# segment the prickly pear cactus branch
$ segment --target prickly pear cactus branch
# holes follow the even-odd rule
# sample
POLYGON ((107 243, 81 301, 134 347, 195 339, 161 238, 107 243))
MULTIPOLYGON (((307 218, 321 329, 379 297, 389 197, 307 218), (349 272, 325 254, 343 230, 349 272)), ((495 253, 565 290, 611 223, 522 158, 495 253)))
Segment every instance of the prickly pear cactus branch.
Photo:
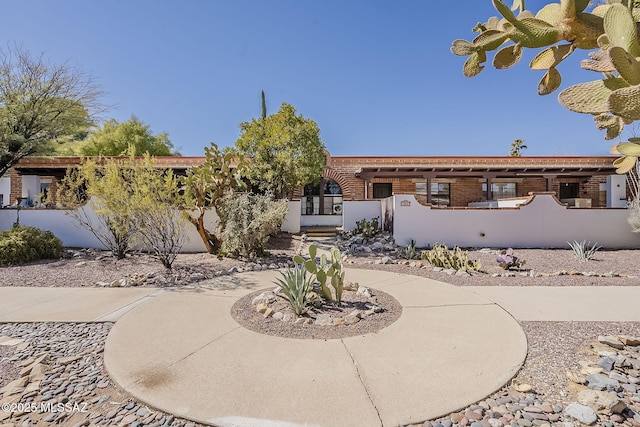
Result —
MULTIPOLYGON (((525 9, 524 0, 514 0, 512 7, 508 7, 502 0, 491 0, 500 17, 491 17, 484 23, 477 24, 472 31, 479 33, 472 41, 454 40, 450 51, 456 55, 468 57, 463 67, 464 75, 472 78, 484 70, 488 52, 496 51, 491 64, 497 69, 506 69, 515 65, 521 58, 524 48, 542 49, 532 60, 529 65, 531 69, 545 71, 538 85, 538 95, 548 95, 560 88, 562 81, 558 66, 577 49, 600 49, 588 54, 590 58, 580 62, 583 69, 602 73, 603 79, 576 84, 561 91, 558 98, 563 106, 571 111, 593 115, 597 129, 605 131, 605 139, 610 140, 620 136, 625 126, 640 119, 640 45, 637 28, 640 21, 640 3, 633 0, 605 0, 595 7, 590 0, 562 0, 558 3, 547 4, 535 14, 525 9)), ((613 146, 611 152, 622 156, 614 163, 619 173, 625 173, 635 167, 640 154, 638 141, 626 141, 613 146)))

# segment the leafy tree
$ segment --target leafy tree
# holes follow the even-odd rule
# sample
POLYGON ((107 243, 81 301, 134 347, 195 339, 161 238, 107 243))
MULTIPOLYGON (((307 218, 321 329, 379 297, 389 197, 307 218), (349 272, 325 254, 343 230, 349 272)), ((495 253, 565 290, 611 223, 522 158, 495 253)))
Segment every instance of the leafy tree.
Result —
MULTIPOLYGON (((478 24, 472 29, 480 34, 470 42, 466 40, 455 40, 451 48, 454 54, 468 57, 462 70, 467 77, 475 76, 483 71, 488 52, 500 49, 493 58, 494 67, 500 69, 509 68, 519 61, 525 48, 544 48, 530 62, 530 69, 546 71, 538 85, 538 94, 543 95, 551 94, 561 86, 561 76, 557 66, 577 49, 598 50, 589 53, 589 59, 580 62, 583 69, 602 73, 603 79, 578 84, 562 90, 558 97, 561 104, 571 111, 593 115, 597 129, 606 130, 605 139, 613 139, 619 136, 625 126, 640 119, 640 63, 637 59, 640 55, 640 43, 637 26, 640 21, 640 3, 630 0, 607 0, 592 3, 588 0, 562 0, 558 3, 550 3, 541 8, 535 15, 525 9, 524 0, 514 0, 511 9, 501 0, 493 0, 493 4, 502 18, 492 17, 487 22, 478 24)), ((618 143, 612 147, 612 153, 623 155, 613 163, 619 173, 624 173, 634 168, 640 155, 640 138, 630 138, 629 141, 618 143)))
POLYGON ((524 143, 524 140, 518 139, 516 139, 511 145, 511 149, 509 155, 509 156, 514 157, 520 157, 522 152, 522 150, 527 149, 527 147, 524 143))
POLYGON ((141 121, 136 116, 133 116, 127 121, 119 123, 114 119, 109 120, 99 129, 92 131, 89 135, 87 139, 80 148, 80 154, 87 156, 115 156, 126 155, 132 146, 136 153, 148 154, 154 156, 174 156, 180 154, 172 149, 174 148, 166 133, 162 133, 155 135, 151 132, 150 127, 141 121))
POLYGON ((236 141, 236 148, 238 152, 249 158, 246 175, 253 185, 264 192, 270 192, 277 198, 289 197, 295 189, 317 181, 320 177, 326 162, 325 147, 320 138, 320 130, 315 122, 300 115, 296 115, 296 109, 289 104, 283 103, 278 112, 260 119, 254 119, 250 122, 244 122, 240 124, 241 132, 240 138, 236 141))
POLYGON ((33 56, 21 47, 16 45, 11 45, 6 49, 0 49, 0 177, 4 174, 24 156, 50 151, 52 141, 73 139, 85 133, 92 124, 93 117, 102 107, 98 101, 102 93, 94 83, 92 78, 77 68, 64 64, 60 65, 51 63, 42 56, 33 56))
POLYGON ((69 214, 78 221, 81 226, 87 229, 109 250, 119 259, 123 259, 133 246, 139 244, 159 258, 165 267, 170 268, 186 237, 185 227, 181 224, 182 218, 175 208, 180 202, 178 181, 171 171, 163 171, 155 168, 151 157, 147 155, 142 159, 137 159, 132 155, 124 159, 89 158, 79 168, 69 170, 64 178, 58 191, 58 199, 63 206, 70 208, 69 214), (83 208, 86 203, 91 210, 83 208))
POLYGON ((215 143, 211 143, 210 147, 205 148, 206 161, 201 165, 188 170, 187 175, 181 178, 181 185, 185 198, 185 207, 194 211, 187 213, 187 220, 195 226, 204 243, 206 250, 213 255, 219 253, 223 242, 222 234, 225 228, 225 222, 224 217, 221 213, 224 197, 232 193, 236 190, 244 189, 245 185, 242 176, 245 166, 243 157, 230 152, 223 154, 215 143), (210 230, 210 226, 205 223, 205 214, 210 209, 214 210, 219 218, 214 230, 210 230))

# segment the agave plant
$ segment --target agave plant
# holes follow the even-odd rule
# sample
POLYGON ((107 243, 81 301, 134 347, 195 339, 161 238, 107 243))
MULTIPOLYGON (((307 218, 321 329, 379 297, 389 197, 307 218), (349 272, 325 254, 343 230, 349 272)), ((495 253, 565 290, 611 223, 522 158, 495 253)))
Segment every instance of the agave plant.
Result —
POLYGON ((573 243, 567 242, 573 251, 574 255, 578 260, 583 261, 588 261, 592 259, 595 255, 598 250, 602 248, 597 243, 586 242, 584 239, 582 242, 574 241, 573 243))
POLYGON ((302 265, 297 265, 293 268, 289 268, 286 272, 281 272, 282 278, 276 279, 275 283, 279 286, 281 291, 287 299, 292 309, 297 315, 301 315, 307 312, 314 299, 312 291, 313 287, 313 277, 307 277, 307 269, 302 265))
MULTIPOLYGON (((603 73, 603 79, 578 84, 564 89, 559 95, 559 101, 565 108, 579 113, 592 114, 597 128, 606 131, 605 139, 617 139, 625 126, 640 119, 640 44, 638 40, 637 26, 640 21, 640 5, 631 0, 610 0, 587 11, 590 0, 562 0, 558 3, 547 4, 535 14, 525 9, 524 0, 515 0, 511 8, 501 0, 492 0, 494 6, 502 18, 493 17, 483 24, 476 25, 473 30, 480 33, 473 41, 455 40, 450 49, 455 55, 468 56, 463 68, 464 76, 473 77, 482 71, 489 51, 498 50, 493 59, 493 66, 498 69, 510 68, 520 60, 523 48, 544 48, 529 63, 530 69, 546 71, 538 85, 538 94, 545 95, 552 93, 560 87, 562 79, 557 66, 577 49, 600 49, 589 54, 590 59, 580 62, 583 69, 603 73)), ((613 146, 612 153, 622 155, 614 163, 618 173, 626 173, 634 167, 640 154, 640 139, 634 138, 613 146)))

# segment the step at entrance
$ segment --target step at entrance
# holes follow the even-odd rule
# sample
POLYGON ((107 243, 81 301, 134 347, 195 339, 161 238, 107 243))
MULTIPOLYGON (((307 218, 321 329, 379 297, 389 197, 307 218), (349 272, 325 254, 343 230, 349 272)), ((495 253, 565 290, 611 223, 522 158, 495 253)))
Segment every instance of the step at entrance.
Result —
POLYGON ((310 238, 325 237, 336 237, 337 234, 342 231, 342 227, 311 227, 301 230, 308 235, 306 236, 310 238))

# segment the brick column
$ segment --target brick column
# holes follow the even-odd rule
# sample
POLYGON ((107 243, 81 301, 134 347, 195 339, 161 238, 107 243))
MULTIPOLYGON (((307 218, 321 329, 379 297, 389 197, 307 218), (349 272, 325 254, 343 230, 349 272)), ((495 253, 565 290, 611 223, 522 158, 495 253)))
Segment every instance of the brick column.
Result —
POLYGON ((22 196, 22 176, 19 172, 12 168, 9 173, 10 181, 10 195, 9 199, 5 204, 13 205, 17 204, 22 196))

